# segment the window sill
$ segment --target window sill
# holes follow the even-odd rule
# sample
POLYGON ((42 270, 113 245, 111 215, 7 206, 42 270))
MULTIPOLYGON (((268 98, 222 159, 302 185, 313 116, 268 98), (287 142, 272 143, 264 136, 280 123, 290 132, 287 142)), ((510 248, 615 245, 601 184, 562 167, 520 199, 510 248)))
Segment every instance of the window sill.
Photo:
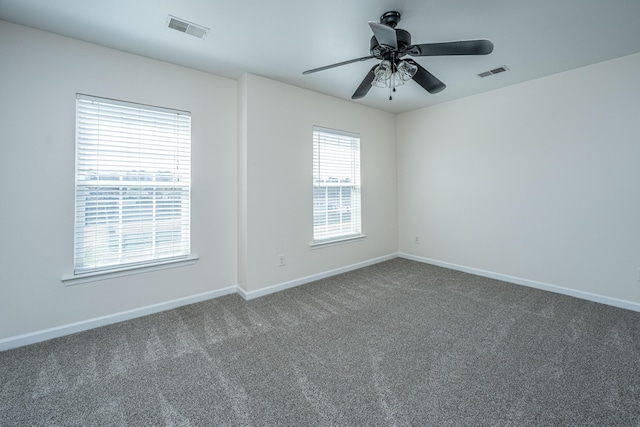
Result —
POLYGON ((150 265, 131 266, 123 268, 107 270, 67 276, 62 277, 61 280, 66 286, 70 286, 109 279, 126 276, 140 274, 148 272, 196 264, 199 258, 196 255, 185 258, 163 261, 159 263, 150 265))
POLYGON ((318 241, 313 241, 308 245, 313 249, 317 249, 325 247, 343 244, 361 240, 368 236, 361 234, 351 236, 328 240, 318 241))

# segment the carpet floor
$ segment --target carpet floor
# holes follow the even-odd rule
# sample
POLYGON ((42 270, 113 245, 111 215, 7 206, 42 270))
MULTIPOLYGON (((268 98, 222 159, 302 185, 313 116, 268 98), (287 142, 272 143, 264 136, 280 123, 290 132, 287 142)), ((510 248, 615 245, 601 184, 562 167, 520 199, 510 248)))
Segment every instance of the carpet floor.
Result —
POLYGON ((640 313, 625 310, 398 258, 250 301, 232 295, 0 353, 0 426, 145 425, 190 426, 354 426, 640 426, 640 313))

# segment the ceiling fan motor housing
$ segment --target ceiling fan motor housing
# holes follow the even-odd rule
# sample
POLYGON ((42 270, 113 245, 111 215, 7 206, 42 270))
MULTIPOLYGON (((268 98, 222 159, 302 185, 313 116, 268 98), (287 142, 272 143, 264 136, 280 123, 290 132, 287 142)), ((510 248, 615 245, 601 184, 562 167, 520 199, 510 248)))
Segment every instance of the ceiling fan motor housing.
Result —
MULTIPOLYGON (((384 56, 389 56, 393 50, 386 46, 381 46, 378 42, 375 36, 373 36, 370 41, 370 52, 373 57, 380 59, 389 59, 384 56)), ((395 29, 398 47, 397 52, 402 52, 406 46, 411 45, 411 35, 408 31, 401 29, 395 29)))

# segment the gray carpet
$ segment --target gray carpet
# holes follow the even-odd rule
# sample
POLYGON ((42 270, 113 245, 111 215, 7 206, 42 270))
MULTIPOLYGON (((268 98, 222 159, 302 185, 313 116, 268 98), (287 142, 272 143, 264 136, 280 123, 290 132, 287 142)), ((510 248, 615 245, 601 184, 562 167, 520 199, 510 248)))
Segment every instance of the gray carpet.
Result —
POLYGON ((233 295, 0 353, 0 426, 107 425, 169 425, 173 426, 248 425, 521 426, 525 425, 640 426, 640 314, 402 259, 396 259, 248 302, 233 295))

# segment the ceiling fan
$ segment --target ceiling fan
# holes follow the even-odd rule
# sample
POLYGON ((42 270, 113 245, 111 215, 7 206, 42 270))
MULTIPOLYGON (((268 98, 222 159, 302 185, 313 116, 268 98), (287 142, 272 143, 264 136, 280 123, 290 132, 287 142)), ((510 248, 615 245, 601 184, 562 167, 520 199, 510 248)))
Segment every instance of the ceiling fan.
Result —
MULTIPOLYGON (((380 23, 369 22, 370 27, 374 34, 370 42, 370 55, 309 70, 302 73, 309 74, 352 63, 373 59, 382 60, 379 64, 372 67, 351 98, 358 99, 364 97, 372 86, 388 88, 394 93, 396 87, 412 79, 430 93, 435 94, 445 89, 446 85, 415 61, 409 58, 403 59, 406 55, 414 57, 427 56, 476 55, 487 55, 493 51, 493 43, 485 39, 437 43, 411 44, 411 34, 407 31, 396 27, 402 17, 398 11, 390 11, 383 14, 380 18, 380 23)), ((391 93, 389 99, 392 99, 391 93)))

